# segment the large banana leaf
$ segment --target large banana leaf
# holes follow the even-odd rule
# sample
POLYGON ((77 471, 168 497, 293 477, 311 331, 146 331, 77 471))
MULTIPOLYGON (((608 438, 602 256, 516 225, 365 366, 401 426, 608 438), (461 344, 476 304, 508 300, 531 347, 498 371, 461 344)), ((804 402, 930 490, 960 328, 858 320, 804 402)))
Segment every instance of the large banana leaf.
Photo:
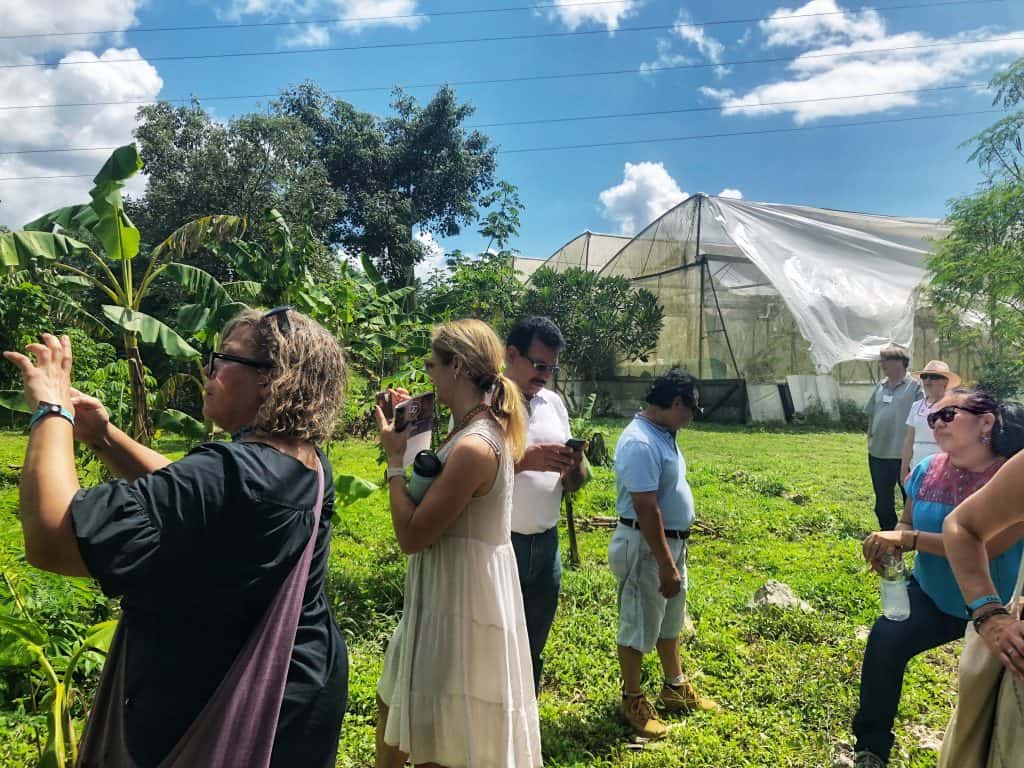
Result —
POLYGON ((198 441, 205 439, 206 435, 206 429, 203 423, 176 409, 166 409, 156 414, 156 425, 169 432, 181 435, 189 440, 198 441))
POLYGON ((65 685, 71 687, 72 677, 79 662, 86 653, 92 651, 98 651, 103 654, 108 653, 111 644, 118 624, 117 620, 110 620, 91 626, 69 660, 65 673, 65 685))
POLYGON ((223 285, 211 274, 200 268, 176 262, 172 262, 163 269, 162 274, 177 282, 191 297, 198 304, 213 308, 232 301, 231 297, 223 285))
POLYGON ((98 220, 98 216, 91 204, 79 204, 58 209, 45 214, 23 226, 23 230, 54 232, 56 228, 73 231, 91 230, 98 220))
POLYGON ((32 411, 25 402, 23 391, 4 391, 0 393, 0 406, 15 412, 26 413, 31 413, 32 411))
POLYGON ((178 261, 191 252, 213 244, 235 240, 243 235, 248 224, 244 217, 231 215, 212 215, 199 218, 178 228, 154 249, 153 256, 157 259, 171 258, 178 261))
POLYGON ((16 231, 0 234, 0 265, 7 267, 27 266, 35 259, 50 261, 63 261, 73 254, 90 251, 89 246, 82 242, 58 233, 34 231, 16 231))
POLYGON ((101 305, 105 315, 122 329, 137 334, 145 344, 159 344, 167 355, 177 358, 198 358, 201 354, 184 340, 178 333, 162 322, 147 314, 114 305, 101 305))
POLYGON ((89 229, 103 245, 107 258, 126 261, 133 259, 139 252, 141 236, 124 211, 121 193, 125 181, 142 168, 142 160, 134 143, 116 149, 94 179, 95 187, 89 192, 93 201, 91 205, 98 219, 89 229))
POLYGON ((48 635, 40 626, 30 621, 14 617, 0 612, 0 630, 16 636, 26 643, 37 647, 45 645, 48 641, 48 635))

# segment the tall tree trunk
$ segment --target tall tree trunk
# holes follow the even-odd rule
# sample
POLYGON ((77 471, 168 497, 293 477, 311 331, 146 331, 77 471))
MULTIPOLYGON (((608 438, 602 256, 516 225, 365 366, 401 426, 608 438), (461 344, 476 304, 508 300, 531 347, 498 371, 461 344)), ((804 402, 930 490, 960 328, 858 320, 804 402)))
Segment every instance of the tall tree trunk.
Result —
POLYGON ((144 367, 138 345, 138 338, 133 334, 128 334, 125 338, 126 353, 129 366, 131 395, 133 416, 132 427, 132 437, 144 445, 149 445, 152 435, 150 425, 144 367))

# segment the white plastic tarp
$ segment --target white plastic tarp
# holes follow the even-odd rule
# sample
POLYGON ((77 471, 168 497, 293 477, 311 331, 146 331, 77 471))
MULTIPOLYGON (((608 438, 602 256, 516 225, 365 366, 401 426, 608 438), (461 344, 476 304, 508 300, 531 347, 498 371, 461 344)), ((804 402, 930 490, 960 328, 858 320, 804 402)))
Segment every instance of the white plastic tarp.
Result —
POLYGON ((767 278, 794 316, 801 333, 810 344, 810 352, 816 368, 824 374, 841 361, 877 359, 880 348, 890 342, 911 346, 916 293, 925 275, 924 259, 949 229, 935 220, 900 218, 708 197, 703 200, 702 221, 712 238, 700 251, 715 259, 714 241, 728 241, 767 278))

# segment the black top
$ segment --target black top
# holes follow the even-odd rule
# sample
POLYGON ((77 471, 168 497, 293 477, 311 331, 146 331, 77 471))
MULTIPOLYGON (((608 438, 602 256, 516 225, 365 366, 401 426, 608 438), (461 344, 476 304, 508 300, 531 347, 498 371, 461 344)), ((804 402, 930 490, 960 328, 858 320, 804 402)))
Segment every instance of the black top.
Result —
MULTIPOLYGON (((317 498, 317 473, 293 458, 265 444, 247 442, 202 444, 182 459, 132 482, 116 481, 78 492, 71 505, 72 519, 83 560, 107 596, 122 596, 122 626, 130 640, 125 671, 127 743, 139 767, 156 766, 183 734, 210 697, 302 553, 312 533, 313 511, 317 498)), ((347 659, 343 640, 332 619, 322 588, 329 554, 334 497, 332 471, 326 456, 318 450, 325 473, 325 498, 290 666, 274 750, 275 765, 333 766, 346 699, 347 659)))

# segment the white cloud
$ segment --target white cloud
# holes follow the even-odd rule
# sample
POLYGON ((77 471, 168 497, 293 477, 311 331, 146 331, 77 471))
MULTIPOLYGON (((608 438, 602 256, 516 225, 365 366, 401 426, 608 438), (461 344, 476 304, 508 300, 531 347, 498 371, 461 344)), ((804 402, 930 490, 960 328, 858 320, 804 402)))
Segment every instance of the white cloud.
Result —
POLYGON ((885 36, 885 24, 878 12, 870 8, 858 13, 841 9, 835 0, 811 0, 803 6, 795 9, 780 7, 766 20, 758 23, 765 37, 765 44, 769 46, 792 46, 814 44, 826 44, 834 42, 878 39, 885 36))
POLYGON ((3 0, 2 26, 4 35, 43 35, 4 41, 0 53, 0 60, 9 61, 39 54, 91 48, 104 42, 121 43, 121 35, 56 35, 61 33, 128 28, 138 23, 136 12, 142 0, 36 0, 21 2, 14 0, 3 0))
MULTIPOLYGON (((111 65, 93 64, 0 70, 0 105, 49 104, 86 101, 150 100, 156 97, 164 84, 156 69, 145 61, 111 65)), ((66 205, 87 201, 92 178, 109 155, 109 150, 90 152, 43 153, 0 156, 0 177, 53 176, 88 174, 86 178, 0 182, 0 223, 16 228, 45 212, 66 205)), ((0 130, 6 147, 19 151, 60 147, 98 147, 119 146, 131 142, 137 104, 114 104, 105 106, 30 110, 0 110, 0 130)), ((62 57, 61 63, 80 61, 100 62, 121 58, 136 58, 141 54, 135 49, 110 48, 100 55, 87 51, 73 51, 62 57)), ((144 188, 145 180, 140 177, 131 183, 129 190, 138 195, 144 188)))
POLYGON ((624 168, 623 181, 601 192, 599 196, 606 218, 617 223, 622 234, 632 235, 669 209, 687 197, 661 162, 641 162, 636 164, 627 162, 624 168))
MULTIPOLYGON (((793 23, 782 20, 761 23, 769 44, 810 46, 788 65, 786 78, 760 85, 742 94, 726 89, 701 88, 701 93, 722 105, 724 114, 755 116, 790 113, 798 125, 829 117, 847 117, 917 106, 928 96, 922 93, 906 93, 961 83, 981 74, 999 62, 1024 54, 1024 30, 997 34, 984 28, 948 37, 932 37, 921 32, 887 33, 884 20, 873 11, 867 10, 859 14, 847 11, 837 16, 819 16, 793 23), (885 94, 858 98, 835 99, 836 95, 885 94)), ((814 0, 795 12, 836 8, 834 0, 814 0)), ((780 8, 775 15, 792 15, 792 9, 780 8)))
POLYGON ((729 188, 724 188, 718 195, 718 197, 739 200, 743 199, 743 193, 739 189, 729 188))
MULTIPOLYGON (((692 45, 708 62, 718 65, 726 48, 721 42, 708 34, 703 26, 693 24, 692 19, 684 9, 678 13, 675 26, 668 37, 659 38, 656 44, 657 57, 655 61, 642 63, 640 67, 641 73, 649 73, 657 70, 690 62, 686 55, 675 51, 674 44, 676 40, 681 41, 683 45, 692 45)), ((717 65, 714 69, 716 76, 722 77, 729 73, 730 68, 717 65)))
POLYGON ((444 250, 436 241, 431 233, 423 231, 417 231, 414 237, 416 241, 420 243, 424 253, 424 259, 414 267, 414 273, 417 278, 425 279, 436 269, 444 269, 446 262, 446 254, 444 250))
POLYGON ((555 0, 554 7, 546 10, 546 15, 553 20, 559 20, 570 30, 575 30, 586 23, 594 23, 604 26, 610 33, 618 29, 622 21, 635 15, 643 3, 639 0, 623 0, 619 3, 611 3, 600 5, 589 5, 578 0, 555 0))
POLYGON ((294 33, 283 39, 284 46, 298 48, 309 48, 326 47, 330 41, 330 32, 328 28, 322 25, 311 24, 297 27, 294 33))
POLYGON ((419 12, 416 0, 232 0, 218 11, 222 17, 232 21, 238 21, 248 16, 255 16, 265 20, 301 21, 312 18, 327 18, 338 19, 337 23, 329 25, 317 24, 296 24, 293 29, 282 36, 281 43, 288 47, 325 47, 330 41, 331 33, 341 31, 357 31, 373 27, 398 27, 408 29, 416 29, 426 21, 426 17, 413 15, 419 12))

